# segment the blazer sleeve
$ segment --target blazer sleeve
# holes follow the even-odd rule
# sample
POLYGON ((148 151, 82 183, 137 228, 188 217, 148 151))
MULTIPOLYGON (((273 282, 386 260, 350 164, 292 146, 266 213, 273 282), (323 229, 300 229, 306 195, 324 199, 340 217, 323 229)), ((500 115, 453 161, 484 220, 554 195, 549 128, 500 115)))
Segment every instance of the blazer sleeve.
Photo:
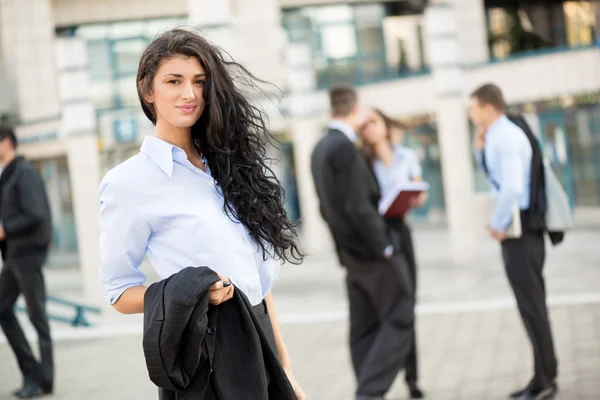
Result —
POLYGON ((46 192, 42 181, 35 171, 27 165, 19 170, 19 174, 17 178, 16 188, 20 201, 20 205, 21 213, 3 221, 3 226, 7 236, 25 234, 32 229, 41 224, 47 219, 49 219, 46 192))
POLYGON ((341 200, 341 204, 338 204, 352 225, 362 238, 363 242, 369 247, 376 258, 383 258, 387 247, 391 245, 384 219, 380 216, 376 207, 374 207, 370 198, 367 185, 362 184, 365 174, 369 174, 368 167, 359 152, 352 143, 348 142, 341 145, 333 161, 335 188, 339 192, 337 198, 341 200))
POLYGON ((186 391, 195 379, 201 379, 203 374, 207 383, 210 370, 211 353, 215 345, 207 342, 214 339, 209 328, 209 287, 220 278, 216 273, 205 267, 188 267, 165 280, 150 285, 144 296, 144 325, 143 348, 150 380, 161 388, 178 392, 186 391))

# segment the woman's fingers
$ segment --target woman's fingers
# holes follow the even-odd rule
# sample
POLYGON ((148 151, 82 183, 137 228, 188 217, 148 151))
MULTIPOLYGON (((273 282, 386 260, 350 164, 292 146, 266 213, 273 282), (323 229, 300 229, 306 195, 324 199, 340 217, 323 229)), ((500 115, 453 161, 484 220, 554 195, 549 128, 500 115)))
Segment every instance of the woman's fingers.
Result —
POLYGON ((209 300, 210 304, 214 305, 218 305, 232 298, 233 297, 234 287, 231 283, 227 278, 223 278, 223 280, 217 282, 211 285, 210 289, 209 300))

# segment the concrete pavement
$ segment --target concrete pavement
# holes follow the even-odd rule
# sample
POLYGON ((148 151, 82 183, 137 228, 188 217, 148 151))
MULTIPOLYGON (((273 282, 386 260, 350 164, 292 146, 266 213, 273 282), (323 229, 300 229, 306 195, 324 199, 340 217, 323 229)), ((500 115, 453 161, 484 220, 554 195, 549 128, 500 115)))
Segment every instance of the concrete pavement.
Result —
MULTIPOLYGON (((529 346, 515 310, 488 311, 429 314, 420 317, 418 324, 421 382, 430 399, 449 400, 492 399, 505 399, 508 392, 525 384, 530 377, 532 366, 529 346)), ((57 375, 57 394, 48 399, 73 400, 134 400, 157 399, 156 390, 148 380, 142 352, 140 334, 98 339, 58 341, 56 347, 57 375)), ((344 322, 284 324, 283 332, 290 350, 296 375, 311 400, 351 400, 354 384, 346 344, 347 328, 344 322)), ((600 399, 600 304, 553 307, 551 313, 560 364, 560 399, 569 400, 600 399)), ((0 346, 0 399, 9 399, 3 395, 18 386, 20 380, 12 355, 6 346, 0 346)), ((407 398, 403 382, 400 377, 388 398, 393 400, 407 398)))
MULTIPOLYGON (((419 285, 418 330, 423 386, 431 399, 503 399, 510 390, 525 385, 531 374, 531 352, 512 300, 512 296, 504 275, 497 245, 490 241, 482 241, 472 262, 462 265, 454 265, 448 261, 448 241, 444 230, 418 227, 414 230, 420 269, 419 285)), ((311 399, 324 400, 351 399, 354 383, 350 367, 346 342, 346 303, 343 282, 344 271, 337 264, 332 253, 309 257, 303 266, 285 266, 275 291, 276 301, 286 340, 291 352, 297 376, 311 399)), ((568 234, 566 242, 558 248, 549 250, 546 273, 556 345, 560 361, 560 399, 600 399, 600 263, 597 249, 600 231, 592 226, 568 234)), ((148 382, 141 349, 141 318, 137 316, 120 316, 111 310, 95 321, 97 326, 91 329, 72 329, 54 323, 54 335, 57 339, 57 394, 51 399, 156 399, 156 389, 148 382)), ((0 337, 0 399, 20 383, 12 355, 0 337)), ((78 296, 76 272, 65 270, 49 270, 47 275, 50 292, 78 296)), ((406 397, 401 379, 388 397, 393 400, 406 397)))

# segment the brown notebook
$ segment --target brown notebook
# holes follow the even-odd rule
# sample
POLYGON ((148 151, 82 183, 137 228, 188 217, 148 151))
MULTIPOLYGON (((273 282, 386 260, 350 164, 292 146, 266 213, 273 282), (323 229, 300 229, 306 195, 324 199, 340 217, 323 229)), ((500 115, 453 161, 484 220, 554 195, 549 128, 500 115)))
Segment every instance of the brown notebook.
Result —
POLYGON ((411 199, 420 195, 420 194, 429 190, 429 184, 421 181, 411 181, 396 185, 391 192, 380 200, 379 209, 379 214, 387 218, 395 218, 404 217, 410 208, 411 199))

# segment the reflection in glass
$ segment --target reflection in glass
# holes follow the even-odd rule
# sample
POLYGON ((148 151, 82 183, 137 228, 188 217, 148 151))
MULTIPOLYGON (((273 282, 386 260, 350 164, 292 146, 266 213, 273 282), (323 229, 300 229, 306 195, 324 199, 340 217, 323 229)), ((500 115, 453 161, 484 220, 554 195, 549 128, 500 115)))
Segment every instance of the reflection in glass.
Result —
POLYGON ((349 24, 340 25, 326 26, 321 28, 321 38, 323 49, 323 54, 327 57, 333 59, 339 59, 353 57, 357 54, 358 48, 353 26, 349 24))

